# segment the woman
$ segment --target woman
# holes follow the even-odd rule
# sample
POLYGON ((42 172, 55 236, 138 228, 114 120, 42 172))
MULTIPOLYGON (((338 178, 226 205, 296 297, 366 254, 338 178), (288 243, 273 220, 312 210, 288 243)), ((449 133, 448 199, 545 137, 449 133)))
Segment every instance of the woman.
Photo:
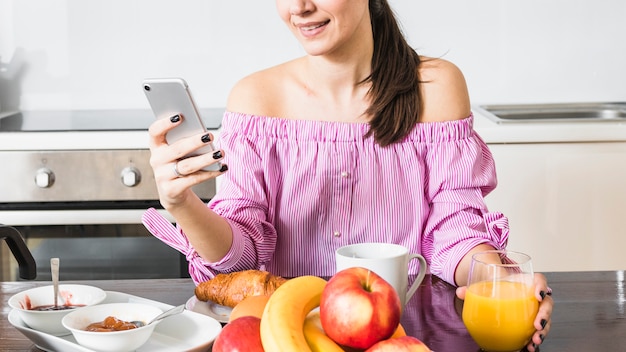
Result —
MULTIPOLYGON (((213 154, 178 160, 210 139, 199 135, 168 146, 164 135, 180 123, 180 117, 155 122, 150 128, 151 161, 163 207, 178 221, 176 231, 153 210, 148 210, 143 221, 152 232, 187 254, 193 279, 202 282, 216 273, 259 268, 287 277, 307 274, 329 276, 335 272, 334 250, 345 244, 368 241, 400 243, 426 257, 431 272, 454 285, 466 285, 471 255, 477 251, 505 247, 509 226, 501 213, 488 213, 483 197, 496 187, 495 165, 489 149, 472 128, 473 120, 465 81, 459 69, 445 60, 420 57, 406 42, 386 0, 276 0, 279 14, 308 55, 250 75, 236 84, 229 97, 220 139, 222 150, 213 154), (189 188, 221 174, 221 187, 207 207, 189 188), (220 161, 228 165, 219 172, 199 171, 203 166, 220 161)), ((538 329, 527 349, 533 352, 549 331, 552 302, 545 278, 537 273, 537 297, 542 303, 535 325, 538 329)))

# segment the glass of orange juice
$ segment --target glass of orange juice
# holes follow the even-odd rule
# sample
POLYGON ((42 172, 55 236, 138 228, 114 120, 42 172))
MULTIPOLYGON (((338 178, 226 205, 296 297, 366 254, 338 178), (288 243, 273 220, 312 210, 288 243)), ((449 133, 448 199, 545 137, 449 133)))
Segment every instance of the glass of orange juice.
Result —
POLYGON ((534 296, 534 279, 531 259, 527 254, 505 250, 495 250, 477 253, 472 256, 472 260, 462 314, 463 321, 470 335, 483 351, 496 352, 508 352, 519 351, 528 344, 535 330, 533 323, 538 311, 539 302, 534 296))

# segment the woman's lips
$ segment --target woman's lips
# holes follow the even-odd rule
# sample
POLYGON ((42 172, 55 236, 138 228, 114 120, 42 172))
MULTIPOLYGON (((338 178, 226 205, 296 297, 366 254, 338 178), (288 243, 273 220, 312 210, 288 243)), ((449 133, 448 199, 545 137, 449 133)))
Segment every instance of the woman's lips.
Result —
POLYGON ((315 36, 316 35, 321 32, 322 32, 325 27, 330 21, 326 21, 322 22, 308 23, 297 25, 297 26, 302 34, 307 37, 315 36))

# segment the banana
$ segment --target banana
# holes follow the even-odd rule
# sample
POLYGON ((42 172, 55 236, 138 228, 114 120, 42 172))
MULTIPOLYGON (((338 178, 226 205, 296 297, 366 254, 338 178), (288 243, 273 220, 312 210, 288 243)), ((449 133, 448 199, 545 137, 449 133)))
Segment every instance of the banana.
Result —
POLYGON ((309 347, 314 352, 343 352, 344 350, 335 342, 325 334, 321 324, 319 311, 312 311, 307 316, 303 326, 304 336, 309 347))
MULTIPOLYGON (((344 352, 345 350, 329 337, 325 333, 321 324, 319 310, 314 310, 308 314, 305 320, 303 328, 305 338, 310 348, 314 352, 344 352)), ((399 324, 390 339, 405 336, 406 336, 405 330, 401 324, 399 324)))
POLYGON ((306 317, 311 310, 319 306, 322 292, 326 284, 326 280, 315 276, 300 276, 289 280, 276 289, 266 304, 261 320, 261 338, 264 350, 270 352, 311 351, 304 336, 303 325, 306 317))

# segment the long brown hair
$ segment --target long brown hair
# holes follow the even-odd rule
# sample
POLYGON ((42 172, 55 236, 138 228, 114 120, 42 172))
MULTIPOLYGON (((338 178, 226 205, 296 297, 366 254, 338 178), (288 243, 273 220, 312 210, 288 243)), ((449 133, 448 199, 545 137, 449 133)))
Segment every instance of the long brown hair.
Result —
POLYGON ((363 82, 372 84, 368 93, 372 102, 366 112, 371 117, 369 130, 366 136, 373 135, 377 143, 384 146, 403 140, 419 121, 421 106, 421 97, 417 70, 420 63, 420 58, 414 49, 409 45, 404 37, 394 13, 386 0, 369 0, 369 7, 373 32, 374 43, 371 74, 363 82))

